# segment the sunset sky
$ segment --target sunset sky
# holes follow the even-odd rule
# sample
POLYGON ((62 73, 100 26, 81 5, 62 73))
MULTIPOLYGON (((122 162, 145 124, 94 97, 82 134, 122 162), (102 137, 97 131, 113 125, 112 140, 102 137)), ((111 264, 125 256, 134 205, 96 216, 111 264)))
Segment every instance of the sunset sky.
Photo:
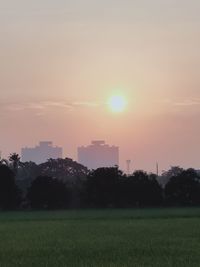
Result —
POLYGON ((134 163, 131 168, 155 171, 156 161, 160 163, 160 170, 166 169, 173 165, 200 168, 200 12, 200 0, 194 0, 90 0, 0 0, 0 149, 5 157, 11 152, 19 152, 22 146, 34 146, 41 140, 51 140, 57 145, 63 146, 65 156, 77 159, 76 149, 80 145, 88 145, 92 139, 105 139, 109 144, 120 146, 120 165, 124 169, 126 159, 131 159, 134 163), (107 105, 109 98, 118 94, 126 99, 127 105, 122 112, 113 112, 107 105))

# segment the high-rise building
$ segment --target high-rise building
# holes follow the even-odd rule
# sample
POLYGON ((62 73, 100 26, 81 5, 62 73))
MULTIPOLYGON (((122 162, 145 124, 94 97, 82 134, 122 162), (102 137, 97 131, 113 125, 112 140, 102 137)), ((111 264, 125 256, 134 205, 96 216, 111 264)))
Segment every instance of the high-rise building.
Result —
POLYGON ((102 167, 113 167, 117 165, 118 167, 119 163, 119 148, 115 146, 110 146, 105 143, 105 141, 92 141, 91 145, 85 147, 83 146, 78 148, 78 162, 83 165, 89 168, 90 169, 96 169, 102 167))
POLYGON ((39 146, 38 146, 31 148, 26 147, 21 150, 22 161, 24 162, 28 162, 30 161, 34 162, 38 164, 46 162, 47 160, 51 158, 53 159, 62 158, 62 148, 60 147, 54 147, 52 142, 46 141, 44 141, 39 143, 39 146))

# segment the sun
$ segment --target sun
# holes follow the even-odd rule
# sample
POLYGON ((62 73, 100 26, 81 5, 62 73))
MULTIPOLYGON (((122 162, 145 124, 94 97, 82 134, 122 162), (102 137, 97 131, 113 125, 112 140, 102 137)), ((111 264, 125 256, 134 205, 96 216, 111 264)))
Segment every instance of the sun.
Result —
POLYGON ((116 113, 123 112, 125 110, 127 103, 126 99, 123 96, 119 95, 115 95, 111 97, 108 102, 108 105, 112 112, 116 113))

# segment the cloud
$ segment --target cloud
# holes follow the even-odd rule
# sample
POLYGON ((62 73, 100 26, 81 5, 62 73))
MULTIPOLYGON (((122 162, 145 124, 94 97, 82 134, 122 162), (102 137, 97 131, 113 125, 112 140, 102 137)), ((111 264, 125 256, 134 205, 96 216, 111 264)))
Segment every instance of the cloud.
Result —
POLYGON ((73 106, 82 106, 85 107, 83 106, 88 107, 98 107, 100 104, 92 102, 75 102, 74 101, 73 106))
POLYGON ((16 103, 10 102, 2 102, 0 105, 0 110, 6 111, 17 112, 31 110, 36 112, 36 114, 44 114, 44 112, 50 108, 61 108, 69 111, 79 107, 83 107, 94 108, 98 106, 99 106, 99 104, 92 102, 74 102, 56 101, 46 100, 48 101, 29 102, 20 102, 16 103))
POLYGON ((185 107, 183 106, 187 107, 188 105, 188 107, 193 106, 199 106, 200 104, 200 100, 199 98, 195 99, 196 98, 192 99, 186 99, 182 101, 174 102, 173 104, 176 106, 181 106, 185 107))
POLYGON ((164 99, 164 101, 160 101, 161 103, 166 104, 171 106, 180 107, 191 107, 200 106, 200 98, 182 98, 180 99, 164 99))
POLYGON ((10 111, 14 111, 12 112, 17 111, 15 112, 20 111, 24 111, 29 109, 36 110, 43 110, 45 107, 40 103, 33 103, 35 102, 30 103, 32 102, 28 103, 30 102, 24 103, 19 103, 5 102, 7 103, 3 102, 5 103, 1 103, 1 110, 10 111))
POLYGON ((41 102, 41 103, 44 109, 45 108, 50 108, 48 107, 52 108, 50 107, 60 108, 69 109, 69 110, 73 108, 71 107, 73 107, 71 103, 67 103, 62 101, 43 101, 45 102, 41 102))

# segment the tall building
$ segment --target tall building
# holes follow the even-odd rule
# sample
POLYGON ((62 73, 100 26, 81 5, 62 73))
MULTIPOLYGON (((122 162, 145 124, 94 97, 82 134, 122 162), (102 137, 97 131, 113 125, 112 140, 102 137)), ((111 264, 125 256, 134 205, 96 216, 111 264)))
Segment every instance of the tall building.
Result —
POLYGON ((25 162, 31 161, 36 163, 38 164, 43 163, 47 161, 47 159, 51 158, 53 159, 62 158, 62 148, 60 147, 54 147, 52 142, 46 141, 44 141, 39 143, 39 146, 33 147, 34 148, 30 148, 24 147, 26 148, 22 148, 21 153, 22 161, 25 162))
POLYGON ((113 167, 117 165, 119 165, 119 148, 115 146, 110 146, 105 143, 105 141, 92 141, 91 145, 85 147, 83 146, 78 148, 78 162, 83 165, 89 168, 90 169, 96 169, 102 167, 113 167))

